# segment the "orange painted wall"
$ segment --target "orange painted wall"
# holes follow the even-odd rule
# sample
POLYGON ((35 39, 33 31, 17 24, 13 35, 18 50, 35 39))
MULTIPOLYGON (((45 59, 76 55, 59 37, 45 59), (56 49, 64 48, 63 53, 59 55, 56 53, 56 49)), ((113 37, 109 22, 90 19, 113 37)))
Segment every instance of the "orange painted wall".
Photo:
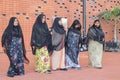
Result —
MULTIPOLYGON (((1 0, 0 3, 0 40, 2 35, 2 34, 8 24, 9 20, 11 16, 15 16, 19 19, 24 35, 25 41, 25 45, 27 50, 30 50, 30 44, 29 46, 30 40, 32 27, 35 20, 38 14, 43 13, 45 13, 47 17, 47 22, 49 27, 51 27, 53 21, 53 17, 57 16, 64 17, 68 19, 68 28, 71 25, 74 19, 79 19, 82 24, 82 12, 83 14, 82 8, 83 4, 82 1, 84 0, 1 0)), ((93 22, 96 18, 95 18, 98 14, 104 10, 108 9, 112 9, 114 6, 118 6, 120 5, 120 1, 118 0, 86 0, 87 2, 87 10, 86 14, 87 18, 87 29, 91 26, 93 22)), ((105 33, 106 33, 106 40, 110 40, 113 39, 113 23, 106 23, 102 21, 101 23, 105 33)), ((120 29, 120 23, 117 28, 118 39, 119 38, 120 40, 120 33, 119 35, 120 29)), ((0 42, 0 52, 2 51, 1 44, 0 42)))

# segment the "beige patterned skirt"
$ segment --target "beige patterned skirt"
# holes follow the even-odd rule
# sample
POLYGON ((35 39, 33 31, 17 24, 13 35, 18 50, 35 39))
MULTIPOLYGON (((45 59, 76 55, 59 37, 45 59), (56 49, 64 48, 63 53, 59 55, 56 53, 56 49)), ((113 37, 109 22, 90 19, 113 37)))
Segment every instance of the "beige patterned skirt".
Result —
POLYGON ((98 42, 93 40, 89 40, 88 52, 89 54, 88 55, 89 61, 89 65, 92 67, 102 67, 102 62, 103 48, 103 44, 101 44, 98 42))

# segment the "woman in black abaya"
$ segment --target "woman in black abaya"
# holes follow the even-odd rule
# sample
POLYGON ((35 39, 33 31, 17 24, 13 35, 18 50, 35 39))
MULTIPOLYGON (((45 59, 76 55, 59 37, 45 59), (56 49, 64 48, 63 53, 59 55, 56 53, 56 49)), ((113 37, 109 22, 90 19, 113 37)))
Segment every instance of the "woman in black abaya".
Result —
POLYGON ((2 46, 5 50, 6 54, 7 54, 10 61, 10 66, 8 72, 7 76, 8 75, 10 77, 14 77, 16 75, 24 75, 24 65, 23 63, 24 61, 28 63, 29 61, 26 56, 25 53, 26 53, 25 49, 23 36, 21 28, 17 18, 15 17, 11 17, 9 23, 2 36, 2 46))
POLYGON ((89 59, 89 66, 99 69, 102 69, 102 57, 103 51, 104 37, 105 37, 104 33, 100 24, 100 21, 99 20, 95 20, 93 25, 89 28, 88 33, 87 37, 88 35, 88 49, 89 57, 88 55, 89 59))
POLYGON ((81 25, 79 21, 78 20, 74 20, 74 21, 69 30, 68 31, 66 42, 66 68, 71 68, 80 69, 81 66, 80 65, 78 59, 79 61, 78 57, 79 59, 79 49, 82 42, 81 33, 81 25))
POLYGON ((35 56, 35 66, 36 64, 35 69, 36 72, 49 73, 50 71, 50 59, 49 54, 53 53, 52 52, 52 48, 51 35, 48 28, 46 21, 46 16, 44 14, 40 14, 37 18, 34 24, 32 32, 31 41, 31 45, 33 53, 35 56))
POLYGON ((59 69, 64 70, 66 70, 65 65, 65 39, 66 31, 64 29, 64 27, 63 27, 61 18, 57 17, 58 18, 55 18, 52 28, 52 43, 53 47, 52 62, 52 69, 55 70, 59 69))

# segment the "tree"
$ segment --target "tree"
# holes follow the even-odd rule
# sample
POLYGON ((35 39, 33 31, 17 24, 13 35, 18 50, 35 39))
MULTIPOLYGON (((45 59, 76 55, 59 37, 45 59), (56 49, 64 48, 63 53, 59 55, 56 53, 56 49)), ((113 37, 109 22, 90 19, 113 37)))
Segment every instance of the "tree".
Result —
POLYGON ((119 22, 120 14, 120 7, 115 7, 111 10, 106 10, 102 12, 98 15, 99 18, 107 22, 113 22, 114 24, 114 42, 117 42, 118 38, 117 40, 117 30, 116 30, 118 22, 119 22))

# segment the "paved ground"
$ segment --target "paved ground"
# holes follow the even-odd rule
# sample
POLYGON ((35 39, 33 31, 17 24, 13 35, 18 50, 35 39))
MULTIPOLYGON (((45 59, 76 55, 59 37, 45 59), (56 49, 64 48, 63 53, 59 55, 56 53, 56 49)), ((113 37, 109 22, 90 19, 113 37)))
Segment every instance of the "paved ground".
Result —
POLYGON ((82 70, 72 70, 74 69, 67 71, 53 71, 52 74, 43 74, 34 72, 34 57, 31 53, 27 53, 27 57, 28 56, 30 60, 30 64, 28 65, 25 64, 25 66, 26 74, 23 76, 17 76, 13 78, 8 78, 6 75, 7 70, 9 65, 9 62, 7 56, 4 54, 0 54, 0 80, 120 80, 120 53, 107 53, 109 52, 104 53, 103 58, 103 69, 99 70, 97 69, 89 68, 87 67, 88 61, 88 59, 87 52, 85 52, 80 55, 80 59, 81 65, 83 68, 82 70))

